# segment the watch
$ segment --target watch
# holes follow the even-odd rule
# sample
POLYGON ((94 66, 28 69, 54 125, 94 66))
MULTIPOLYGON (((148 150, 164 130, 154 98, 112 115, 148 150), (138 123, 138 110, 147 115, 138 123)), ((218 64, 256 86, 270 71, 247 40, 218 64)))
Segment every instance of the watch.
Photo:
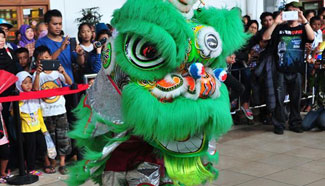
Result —
POLYGON ((308 20, 307 22, 302 24, 304 26, 308 24, 309 24, 308 20))

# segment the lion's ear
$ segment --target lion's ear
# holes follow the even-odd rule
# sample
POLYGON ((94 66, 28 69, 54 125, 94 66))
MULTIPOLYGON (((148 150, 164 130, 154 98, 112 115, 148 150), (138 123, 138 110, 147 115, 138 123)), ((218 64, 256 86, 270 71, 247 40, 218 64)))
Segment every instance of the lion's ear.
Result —
POLYGON ((214 27, 216 31, 220 34, 223 45, 223 51, 220 57, 222 58, 226 57, 230 55, 234 52, 239 49, 246 43, 247 39, 249 39, 249 35, 244 32, 244 26, 240 15, 240 11, 237 7, 231 10, 223 9, 217 9, 213 7, 203 8, 196 12, 195 17, 200 22, 208 25, 214 27))

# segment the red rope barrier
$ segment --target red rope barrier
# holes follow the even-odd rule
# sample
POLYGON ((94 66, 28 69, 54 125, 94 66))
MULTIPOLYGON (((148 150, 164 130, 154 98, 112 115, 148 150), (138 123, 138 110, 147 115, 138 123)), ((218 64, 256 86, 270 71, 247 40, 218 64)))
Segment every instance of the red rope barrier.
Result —
POLYGON ((88 84, 79 84, 78 87, 78 89, 72 90, 71 91, 70 87, 65 87, 61 88, 44 90, 38 91, 25 92, 21 92, 20 95, 16 96, 14 96, 0 97, 0 103, 4 102, 8 102, 24 100, 37 99, 55 96, 73 94, 78 93, 80 92, 88 89, 88 84))

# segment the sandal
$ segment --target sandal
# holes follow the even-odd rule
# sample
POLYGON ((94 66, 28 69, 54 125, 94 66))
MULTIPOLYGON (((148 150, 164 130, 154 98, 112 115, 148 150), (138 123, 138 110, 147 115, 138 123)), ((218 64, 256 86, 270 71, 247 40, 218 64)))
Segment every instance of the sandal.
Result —
POLYGON ((7 181, 5 178, 0 178, 0 184, 5 184, 7 181))
POLYGON ((50 166, 45 166, 43 169, 44 173, 48 174, 52 174, 56 173, 56 171, 54 167, 50 166))
POLYGON ((68 173, 68 168, 67 170, 66 166, 60 166, 58 169, 59 172, 63 175, 69 174, 68 173))

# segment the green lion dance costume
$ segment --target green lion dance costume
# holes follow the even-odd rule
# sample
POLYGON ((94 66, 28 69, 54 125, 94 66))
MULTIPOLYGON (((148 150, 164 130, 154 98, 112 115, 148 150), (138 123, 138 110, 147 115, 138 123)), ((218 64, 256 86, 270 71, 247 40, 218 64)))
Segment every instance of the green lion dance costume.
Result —
POLYGON ((223 69, 226 65, 225 58, 243 45, 247 39, 240 16, 239 9, 228 10, 224 9, 206 8, 195 10, 191 8, 198 0, 128 0, 123 7, 114 12, 112 24, 117 31, 114 37, 110 38, 102 55, 103 68, 98 74, 95 82, 81 101, 76 111, 79 120, 75 129, 70 134, 85 151, 84 159, 70 169, 70 178, 67 182, 71 185, 80 185, 90 178, 101 185, 118 186, 197 185, 216 179, 219 173, 212 165, 218 161, 216 142, 219 137, 230 129, 232 122, 227 88, 223 83, 227 75, 223 69))

